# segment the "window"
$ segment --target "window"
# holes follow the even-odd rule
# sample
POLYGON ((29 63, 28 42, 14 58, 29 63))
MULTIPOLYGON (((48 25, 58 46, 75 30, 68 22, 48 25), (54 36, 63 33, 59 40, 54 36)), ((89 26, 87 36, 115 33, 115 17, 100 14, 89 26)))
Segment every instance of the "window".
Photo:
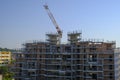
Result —
POLYGON ((112 79, 113 79, 113 73, 108 74, 110 75, 109 78, 112 79))
POLYGON ((113 61, 113 56, 111 54, 109 57, 109 61, 113 61))
POLYGON ((111 65, 109 65, 109 69, 113 69, 113 66, 111 65))
POLYGON ((86 58, 86 55, 84 55, 84 58, 86 58))
POLYGON ((110 76, 114 75, 112 74, 114 73, 109 73, 110 76))
POLYGON ((97 79, 97 74, 92 74, 92 79, 97 79))
POLYGON ((113 58, 113 56, 111 55, 109 55, 109 58, 113 58))

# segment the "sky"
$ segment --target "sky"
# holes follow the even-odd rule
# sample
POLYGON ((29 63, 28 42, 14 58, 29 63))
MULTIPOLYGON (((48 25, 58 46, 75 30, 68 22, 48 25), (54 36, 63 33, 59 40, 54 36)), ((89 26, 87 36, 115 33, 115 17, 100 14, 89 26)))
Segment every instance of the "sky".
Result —
POLYGON ((120 4, 119 6, 120 0, 0 0, 0 47, 4 48, 8 48, 12 49, 21 48, 23 47, 22 44, 34 40, 40 41, 41 40, 45 40, 46 38, 45 34, 48 32, 56 32, 55 26, 53 24, 48 16, 47 12, 46 11, 43 6, 45 4, 46 4, 50 7, 49 8, 57 22, 63 32, 63 35, 62 42, 65 43, 67 42, 67 32, 78 31, 82 31, 82 39, 104 39, 104 41, 108 41, 106 40, 112 41, 116 41, 117 48, 118 47, 120 47, 120 4))

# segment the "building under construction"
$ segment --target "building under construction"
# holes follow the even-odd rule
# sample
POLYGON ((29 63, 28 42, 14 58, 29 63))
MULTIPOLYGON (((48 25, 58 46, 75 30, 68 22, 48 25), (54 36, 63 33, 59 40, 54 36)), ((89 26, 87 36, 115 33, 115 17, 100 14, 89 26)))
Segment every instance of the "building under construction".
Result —
POLYGON ((75 31, 67 34, 68 38, 68 42, 65 44, 61 44, 62 32, 55 20, 47 5, 43 5, 46 10, 55 27, 56 27, 57 33, 50 33, 46 34, 47 38, 45 42, 39 41, 40 42, 33 41, 35 42, 28 42, 24 44, 24 48, 22 52, 19 52, 15 53, 16 59, 16 61, 14 65, 15 79, 16 80, 120 80, 120 76, 119 69, 120 71, 119 64, 120 66, 119 56, 120 58, 119 54, 120 52, 116 52, 119 53, 115 56, 116 53, 114 52, 115 46, 116 43, 112 41, 110 43, 109 41, 105 42, 101 40, 97 40, 93 39, 83 40, 81 36, 81 32, 77 32, 75 31))
POLYGON ((91 39, 87 40, 82 40, 81 37, 81 33, 79 32, 71 32, 73 33, 68 33, 68 43, 64 44, 57 44, 58 39, 58 35, 56 34, 46 34, 47 38, 46 42, 35 42, 29 43, 29 42, 24 44, 24 49, 22 53, 16 53, 16 61, 14 70, 15 74, 15 80, 116 80, 120 80, 119 76, 118 74, 117 79, 115 79, 115 55, 114 51, 115 47, 115 42, 111 41, 110 43, 109 41, 105 42, 104 41, 91 39))

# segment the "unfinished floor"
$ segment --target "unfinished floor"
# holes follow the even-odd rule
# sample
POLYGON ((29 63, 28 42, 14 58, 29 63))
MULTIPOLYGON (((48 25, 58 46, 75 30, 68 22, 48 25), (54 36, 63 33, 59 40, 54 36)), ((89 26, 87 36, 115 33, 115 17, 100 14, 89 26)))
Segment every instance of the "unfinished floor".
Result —
POLYGON ((114 59, 115 58, 114 54, 115 42, 111 41, 112 42, 106 42, 99 40, 91 39, 93 40, 82 40, 81 37, 81 33, 79 32, 71 32, 73 33, 68 33, 68 43, 64 44, 56 45, 57 41, 57 36, 53 35, 48 35, 47 41, 45 42, 35 42, 29 43, 29 42, 24 44, 24 48, 23 52, 14 54, 16 55, 15 71, 14 72, 16 73, 15 78, 15 80, 115 80, 115 76, 114 59), (55 38, 51 38, 51 36, 53 37, 55 38))

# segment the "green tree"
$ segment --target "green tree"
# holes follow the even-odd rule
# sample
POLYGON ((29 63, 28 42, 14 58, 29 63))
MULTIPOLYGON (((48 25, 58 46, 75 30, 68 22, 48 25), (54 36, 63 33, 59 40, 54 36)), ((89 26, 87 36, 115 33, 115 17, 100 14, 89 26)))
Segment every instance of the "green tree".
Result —
POLYGON ((14 73, 10 71, 8 66, 2 66, 1 65, 0 70, 3 76, 3 80, 12 80, 14 73))

